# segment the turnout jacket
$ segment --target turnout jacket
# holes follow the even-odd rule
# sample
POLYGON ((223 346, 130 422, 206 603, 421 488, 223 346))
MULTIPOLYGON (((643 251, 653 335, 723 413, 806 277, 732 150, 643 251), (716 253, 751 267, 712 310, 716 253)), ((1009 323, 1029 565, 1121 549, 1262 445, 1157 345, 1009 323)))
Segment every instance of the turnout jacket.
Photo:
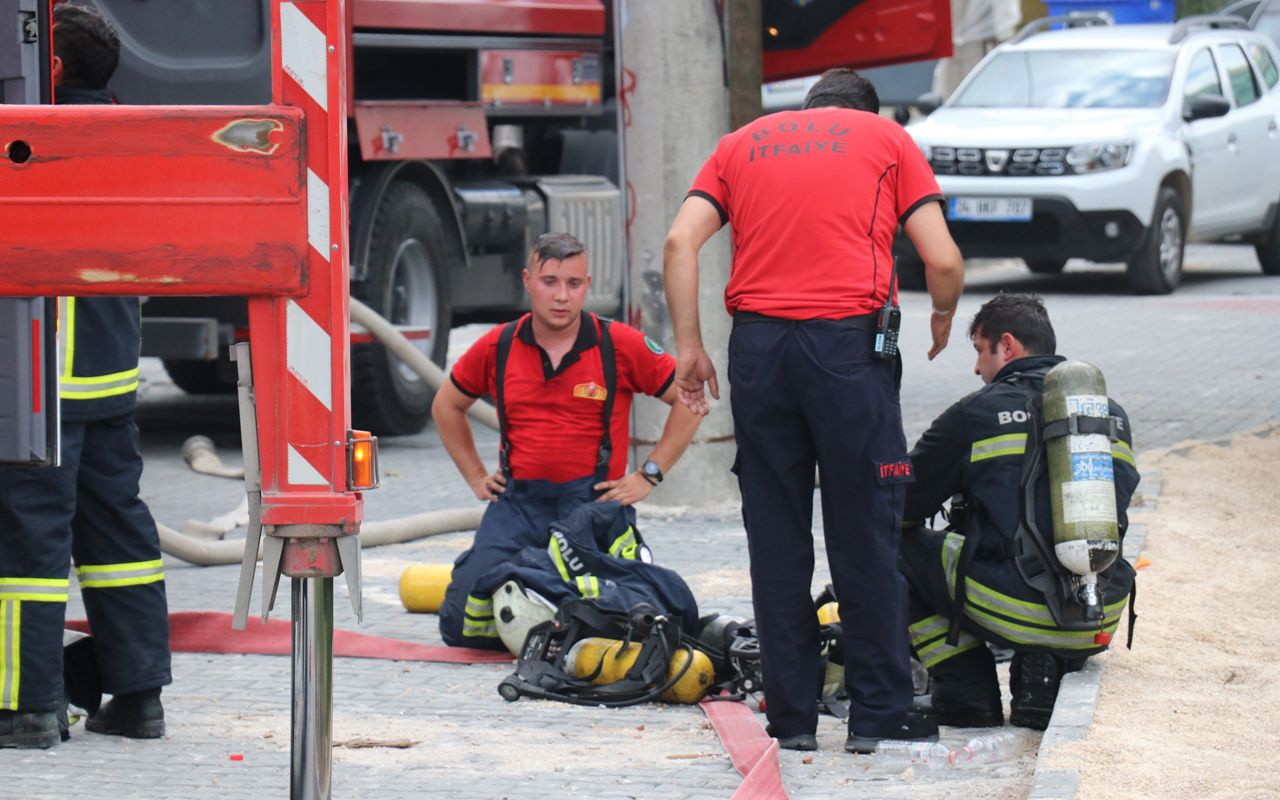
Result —
MULTIPOLYGON (((59 327, 62 344, 59 367, 59 383, 62 419, 70 421, 88 421, 108 419, 132 413, 135 409, 140 347, 140 300, 136 297, 59 298, 59 327)), ((57 88, 54 95, 58 104, 111 104, 111 95, 105 90, 57 88)))
MULTIPOLYGON (((1020 487, 1024 455, 1032 423, 1030 402, 1042 393, 1045 373, 1065 358, 1054 355, 1038 355, 1015 360, 1006 365, 988 385, 953 404, 934 421, 909 454, 916 480, 907 487, 904 520, 910 524, 934 516, 947 498, 960 494, 969 509, 963 520, 951 521, 960 533, 980 535, 975 558, 985 560, 1012 558, 1014 537, 1022 514, 1020 487)), ((1110 400, 1110 413, 1120 419, 1119 440, 1112 443, 1118 526, 1122 538, 1127 528, 1127 507, 1139 481, 1132 449, 1132 435, 1128 417, 1118 404, 1110 400)), ((1052 526, 1048 480, 1044 478, 1036 488, 1038 527, 1051 536, 1052 526)))

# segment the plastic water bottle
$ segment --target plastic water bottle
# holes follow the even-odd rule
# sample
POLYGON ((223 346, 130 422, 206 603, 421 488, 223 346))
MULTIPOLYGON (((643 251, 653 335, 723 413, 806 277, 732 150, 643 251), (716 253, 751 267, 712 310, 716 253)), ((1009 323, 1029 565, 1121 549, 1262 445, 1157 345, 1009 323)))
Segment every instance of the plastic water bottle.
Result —
POLYGON ((987 764, 1007 760, 1018 747, 1020 743, 1020 737, 1014 731, 1002 729, 976 736, 970 739, 962 746, 952 751, 952 764, 959 766, 974 764, 987 764))
POLYGON ((884 769, 901 770, 913 766, 929 770, 938 770, 945 769, 950 765, 952 758, 951 748, 940 742, 931 742, 892 740, 881 740, 873 754, 873 764, 884 769))

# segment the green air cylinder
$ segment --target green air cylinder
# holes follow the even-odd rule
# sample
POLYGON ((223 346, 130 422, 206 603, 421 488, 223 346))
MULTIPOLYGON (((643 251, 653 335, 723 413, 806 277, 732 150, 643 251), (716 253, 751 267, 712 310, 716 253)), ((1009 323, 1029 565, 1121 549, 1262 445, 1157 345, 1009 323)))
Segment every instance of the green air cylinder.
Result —
MULTIPOLYGON (((1085 605, 1087 618, 1101 618, 1102 612, 1096 589, 1097 574, 1112 564, 1120 553, 1113 464, 1110 437, 1100 432, 1061 436, 1046 441, 1055 551, 1058 560, 1065 568, 1081 578, 1081 602, 1085 605)), ((1077 417, 1108 418, 1110 413, 1104 377, 1098 368, 1081 361, 1066 361, 1049 370, 1044 381, 1043 402, 1045 424, 1077 417)))

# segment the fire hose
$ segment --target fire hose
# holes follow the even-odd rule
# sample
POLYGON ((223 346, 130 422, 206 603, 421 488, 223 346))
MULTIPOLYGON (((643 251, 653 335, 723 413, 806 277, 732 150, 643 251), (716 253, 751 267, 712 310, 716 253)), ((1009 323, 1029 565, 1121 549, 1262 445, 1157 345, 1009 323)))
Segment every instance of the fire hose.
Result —
MULTIPOLYGON (((209 523, 191 521, 182 532, 157 522, 162 552, 201 566, 239 563, 243 558, 244 542, 237 539, 221 539, 222 535, 240 522, 241 514, 247 522, 247 505, 209 523)), ((363 548, 405 542, 434 535, 477 529, 485 507, 465 507, 425 512, 397 519, 365 523, 361 526, 360 543, 363 548)), ((355 298, 350 299, 351 320, 367 329, 383 345, 431 386, 437 391, 447 378, 444 371, 419 350, 389 322, 355 298)), ((243 468, 229 467, 221 462, 210 439, 195 435, 183 443, 183 457, 195 472, 222 477, 243 478, 243 468)), ((467 412, 481 424, 497 430, 498 424, 495 408, 487 403, 475 402, 467 412)))

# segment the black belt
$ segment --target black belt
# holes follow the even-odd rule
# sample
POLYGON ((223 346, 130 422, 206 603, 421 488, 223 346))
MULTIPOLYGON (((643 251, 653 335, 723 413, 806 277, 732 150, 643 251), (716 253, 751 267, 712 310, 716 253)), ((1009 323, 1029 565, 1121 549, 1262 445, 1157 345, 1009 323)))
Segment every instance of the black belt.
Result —
POLYGON ((833 323, 839 326, 865 331, 874 331, 876 315, 872 314, 855 315, 838 319, 814 319, 796 320, 770 316, 754 312, 737 310, 733 315, 733 328, 744 324, 763 323, 814 322, 826 322, 833 323))

